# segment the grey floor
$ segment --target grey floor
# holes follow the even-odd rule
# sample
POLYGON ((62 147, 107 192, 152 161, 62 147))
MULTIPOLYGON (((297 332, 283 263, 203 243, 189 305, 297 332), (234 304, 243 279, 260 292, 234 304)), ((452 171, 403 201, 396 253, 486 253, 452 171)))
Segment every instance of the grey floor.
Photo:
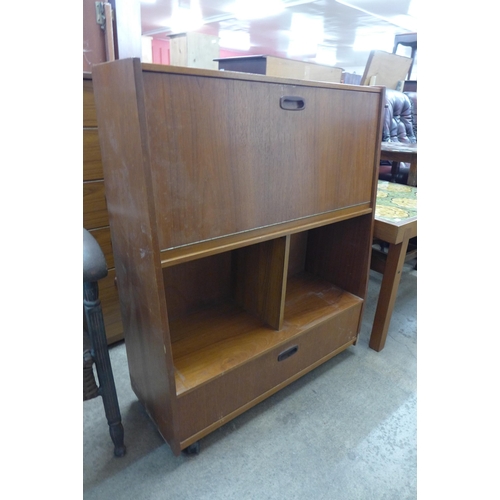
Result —
POLYGON ((262 500, 267 499, 308 500, 408 500, 417 498, 417 436, 416 413, 417 367, 417 273, 409 263, 404 269, 385 349, 378 353, 367 347, 381 280, 379 273, 371 272, 363 323, 358 343, 281 391, 201 440, 200 455, 175 457, 154 427, 130 387, 124 343, 120 343, 109 349, 122 415, 127 453, 123 458, 114 458, 101 398, 83 402, 83 498, 88 499, 131 499, 262 500))

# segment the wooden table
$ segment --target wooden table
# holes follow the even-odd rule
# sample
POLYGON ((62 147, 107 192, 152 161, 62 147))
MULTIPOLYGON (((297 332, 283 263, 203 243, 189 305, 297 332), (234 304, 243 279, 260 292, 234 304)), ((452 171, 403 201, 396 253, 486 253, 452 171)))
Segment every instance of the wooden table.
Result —
POLYGON ((407 184, 411 186, 417 186, 417 143, 409 143, 409 144, 390 142, 382 142, 381 147, 381 160, 385 160, 393 162, 393 167, 392 172, 393 180, 399 169, 399 162, 410 163, 410 171, 409 171, 407 184))
POLYGON ((379 180, 378 185, 376 210, 374 226, 374 238, 389 243, 388 254, 374 250, 372 253, 371 268, 383 274, 382 282, 369 344, 372 349, 380 351, 384 348, 388 330, 397 295, 402 270, 405 260, 416 255, 416 249, 412 254, 407 253, 410 239, 417 236, 417 189, 413 187, 379 180))

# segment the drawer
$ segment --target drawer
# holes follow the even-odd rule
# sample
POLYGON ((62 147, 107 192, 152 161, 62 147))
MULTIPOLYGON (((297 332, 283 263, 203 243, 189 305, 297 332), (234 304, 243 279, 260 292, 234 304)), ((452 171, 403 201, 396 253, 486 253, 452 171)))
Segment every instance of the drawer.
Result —
POLYGON ((92 80, 83 80, 83 127, 97 127, 97 121, 92 80))
POLYGON ((103 179, 103 171, 101 153, 98 134, 98 130, 94 128, 83 129, 83 180, 86 181, 103 179))
POLYGON ((104 181, 96 181, 92 182, 83 182, 83 226, 88 230, 99 227, 109 226, 109 219, 106 202, 105 195, 104 181))
POLYGON ((112 250, 112 246, 109 226, 103 228, 93 229, 89 231, 96 240, 100 246, 104 254, 106 262, 108 269, 114 268, 114 260, 112 250))
POLYGON ((361 301, 341 313, 324 321, 293 339, 247 363, 197 388, 178 397, 179 419, 181 429, 181 442, 200 432, 205 435, 306 373, 353 343, 356 339, 361 308, 361 301), (278 356, 291 348, 297 352, 278 362, 278 356))

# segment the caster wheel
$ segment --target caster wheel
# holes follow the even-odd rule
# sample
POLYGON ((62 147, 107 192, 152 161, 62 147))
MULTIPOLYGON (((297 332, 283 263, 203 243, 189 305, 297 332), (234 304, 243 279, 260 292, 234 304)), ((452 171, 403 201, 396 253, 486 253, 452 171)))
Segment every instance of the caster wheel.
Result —
POLYGON ((190 445, 182 451, 185 455, 198 455, 200 451, 200 443, 201 442, 197 441, 196 442, 190 445))

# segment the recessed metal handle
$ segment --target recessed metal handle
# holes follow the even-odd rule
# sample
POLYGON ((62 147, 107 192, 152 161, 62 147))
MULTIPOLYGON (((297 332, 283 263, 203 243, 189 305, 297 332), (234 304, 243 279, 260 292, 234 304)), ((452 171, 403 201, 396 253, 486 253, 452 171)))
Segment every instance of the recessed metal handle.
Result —
POLYGON ((294 111, 301 110, 305 109, 305 100, 303 97, 295 96, 282 96, 280 99, 280 107, 285 110, 289 110, 294 111))
POLYGON ((282 361, 290 357, 296 353, 297 353, 298 349, 298 345, 295 345, 290 347, 278 355, 278 359, 277 357, 278 362, 282 361))

